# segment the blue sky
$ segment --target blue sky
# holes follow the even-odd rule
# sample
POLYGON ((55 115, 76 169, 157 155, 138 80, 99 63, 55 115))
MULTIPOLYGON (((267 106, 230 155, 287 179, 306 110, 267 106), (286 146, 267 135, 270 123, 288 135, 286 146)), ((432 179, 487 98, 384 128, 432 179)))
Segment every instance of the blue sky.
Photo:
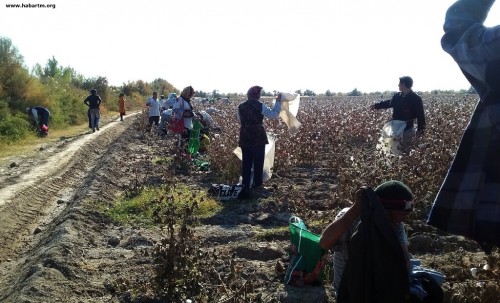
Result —
MULTIPOLYGON (((334 1, 272 0, 167 0, 122 1, 100 0, 0 0, 0 36, 10 38, 21 54, 30 69, 38 62, 43 66, 53 55, 63 67, 70 66, 86 77, 106 76, 112 86, 135 80, 151 81, 162 77, 179 89, 191 84, 196 90, 211 91, 215 89, 225 93, 244 92, 252 85, 262 85, 266 91, 290 91, 309 89, 317 93, 331 92, 347 92, 356 88, 363 92, 397 90, 398 78, 404 75, 414 77, 414 90, 423 91, 437 89, 466 89, 470 86, 451 57, 441 49, 440 42, 445 11, 455 1, 451 0, 341 0, 334 1), (56 8, 7 8, 5 4, 55 4, 56 8)), ((487 21, 488 26, 500 22, 500 5, 494 6, 487 21)))

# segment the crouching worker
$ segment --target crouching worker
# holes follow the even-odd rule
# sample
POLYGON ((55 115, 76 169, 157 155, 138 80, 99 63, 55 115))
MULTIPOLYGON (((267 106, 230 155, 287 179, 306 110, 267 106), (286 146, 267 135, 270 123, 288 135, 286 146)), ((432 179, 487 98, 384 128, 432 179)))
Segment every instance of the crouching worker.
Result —
POLYGON ((27 113, 31 120, 37 132, 40 136, 44 136, 48 135, 48 127, 49 123, 50 113, 48 109, 40 106, 32 106, 34 107, 27 108, 27 113))
POLYGON ((320 241, 320 246, 324 249, 333 249, 334 290, 339 303, 352 302, 369 302, 392 303, 413 302, 437 303, 442 302, 443 292, 440 286, 444 278, 440 273, 429 270, 429 275, 421 275, 417 277, 411 274, 410 257, 408 250, 408 243, 403 222, 413 210, 413 194, 407 186, 399 181, 392 180, 383 183, 374 190, 369 187, 362 187, 355 194, 353 206, 340 211, 333 222, 323 231, 320 241), (436 273, 435 277, 431 272, 436 273))
POLYGON ((200 131, 200 152, 206 152, 213 138, 213 132, 220 131, 220 127, 217 127, 212 117, 207 112, 202 110, 202 111, 196 113, 195 117, 196 121, 199 121, 202 127, 200 131))

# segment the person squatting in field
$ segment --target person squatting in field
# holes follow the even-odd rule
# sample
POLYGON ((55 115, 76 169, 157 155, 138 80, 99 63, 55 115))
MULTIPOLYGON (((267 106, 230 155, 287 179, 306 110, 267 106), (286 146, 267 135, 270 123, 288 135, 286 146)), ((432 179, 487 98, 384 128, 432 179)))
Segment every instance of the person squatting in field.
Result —
POLYGON ((362 187, 356 191, 352 207, 342 209, 323 232, 320 239, 320 246, 326 250, 333 249, 333 267, 334 277, 333 286, 338 303, 355 302, 374 302, 393 303, 414 302, 437 303, 442 302, 443 292, 440 285, 444 280, 444 275, 430 270, 423 270, 419 268, 418 275, 413 274, 413 265, 417 262, 410 262, 411 256, 408 250, 408 242, 403 222, 413 210, 414 196, 410 189, 402 182, 395 180, 391 180, 382 183, 374 190, 369 187, 362 187), (368 282, 364 276, 371 277, 368 282))
POLYGON ((151 131, 151 130, 153 123, 157 128, 159 124, 160 114, 160 103, 158 99, 158 93, 157 91, 153 91, 152 96, 148 98, 145 105, 148 107, 148 126, 149 124, 147 131, 151 131))
POLYGON ((247 199, 252 197, 251 187, 258 190, 261 186, 263 181, 263 172, 265 156, 265 145, 269 144, 263 123, 264 117, 272 119, 278 118, 281 108, 281 94, 278 94, 274 107, 271 108, 259 101, 261 95, 262 87, 258 86, 252 86, 247 93, 247 100, 237 106, 237 115, 240 125, 239 145, 242 151, 242 164, 241 171, 243 188, 239 197, 241 199, 247 199), (253 168, 253 187, 251 183, 252 177, 252 166, 253 168))
POLYGON ((100 105, 102 102, 102 100, 98 94, 96 89, 91 89, 90 91, 90 95, 86 97, 86 98, 83 103, 89 107, 88 111, 89 125, 93 132, 95 132, 97 128, 98 132, 99 131, 100 109, 100 105))
POLYGON ((196 113, 195 119, 201 123, 202 127, 200 134, 200 147, 199 152, 205 152, 210 144, 212 137, 214 131, 220 131, 220 129, 215 123, 212 116, 203 110, 196 113))
POLYGON ((495 0, 458 0, 447 10, 444 26, 444 35, 441 41, 442 48, 452 56, 465 76, 476 91, 480 98, 462 138, 450 168, 434 201, 427 223, 448 232, 468 237, 478 242, 486 253, 491 253, 493 246, 500 247, 500 52, 500 26, 486 27, 484 23, 495 0))
POLYGON ((27 108, 27 113, 33 124, 38 134, 42 136, 44 136, 48 135, 48 130, 50 115, 50 113, 48 109, 44 107, 38 106, 32 106, 34 107, 27 108))
POLYGON ((412 90, 413 82, 412 78, 408 76, 399 77, 399 82, 398 86, 400 92, 396 94, 390 99, 373 104, 370 107, 371 110, 375 110, 393 108, 392 120, 398 120, 407 122, 403 135, 403 149, 408 148, 413 143, 415 135, 414 126, 414 119, 417 119, 417 136, 421 137, 424 133, 426 125, 423 103, 421 97, 412 90))

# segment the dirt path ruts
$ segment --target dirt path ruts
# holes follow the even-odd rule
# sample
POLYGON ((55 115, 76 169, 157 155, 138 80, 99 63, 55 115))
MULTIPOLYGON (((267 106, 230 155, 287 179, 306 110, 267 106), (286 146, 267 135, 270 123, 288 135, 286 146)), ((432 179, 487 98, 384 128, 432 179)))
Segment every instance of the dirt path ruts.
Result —
POLYGON ((77 190, 85 185, 85 181, 89 172, 98 162, 101 157, 106 154, 109 147, 118 136, 129 127, 134 119, 125 119, 125 122, 112 122, 101 128, 100 132, 83 136, 69 145, 55 150, 53 155, 45 160, 44 164, 35 168, 15 184, 3 187, 0 191, 0 264, 17 258, 29 249, 33 244, 33 234, 38 232, 37 228, 53 220, 66 207, 68 202, 77 190))

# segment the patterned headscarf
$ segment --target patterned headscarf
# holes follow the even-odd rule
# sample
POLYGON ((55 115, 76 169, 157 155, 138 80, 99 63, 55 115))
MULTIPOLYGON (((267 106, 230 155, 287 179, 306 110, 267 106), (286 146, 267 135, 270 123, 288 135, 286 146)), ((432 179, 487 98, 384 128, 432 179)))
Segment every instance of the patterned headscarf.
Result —
POLYGON ((190 101, 190 100, 195 94, 195 92, 191 85, 183 89, 180 96, 185 100, 190 101))
POLYGON ((253 86, 248 90, 247 95, 249 99, 253 99, 257 100, 260 99, 262 87, 258 86, 253 86))

